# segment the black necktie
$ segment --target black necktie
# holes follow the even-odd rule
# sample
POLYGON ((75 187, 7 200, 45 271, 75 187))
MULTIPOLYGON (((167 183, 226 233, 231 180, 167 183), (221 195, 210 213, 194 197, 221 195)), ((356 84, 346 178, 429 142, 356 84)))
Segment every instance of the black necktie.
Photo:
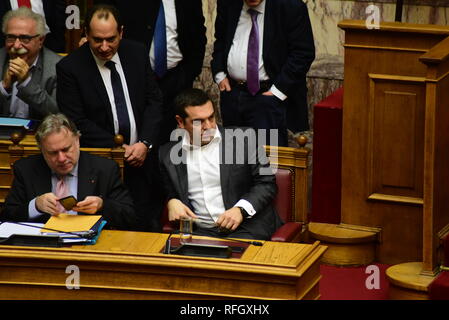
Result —
POLYGON ((111 82, 113 90, 119 126, 119 133, 124 137, 124 143, 129 144, 130 142, 130 122, 126 104, 125 96, 120 77, 117 71, 115 66, 115 62, 111 61, 106 61, 105 66, 111 70, 111 82))

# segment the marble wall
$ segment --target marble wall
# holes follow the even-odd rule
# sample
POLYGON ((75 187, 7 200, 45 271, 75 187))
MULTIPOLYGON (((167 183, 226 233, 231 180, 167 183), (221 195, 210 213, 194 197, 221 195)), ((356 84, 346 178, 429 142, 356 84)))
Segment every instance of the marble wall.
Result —
MULTIPOLYGON (((307 5, 314 34, 316 49, 316 58, 308 74, 309 102, 309 112, 311 131, 307 133, 311 143, 313 139, 313 106, 343 84, 344 32, 338 28, 338 23, 345 19, 367 20, 366 8, 373 3, 379 8, 380 16, 380 21, 395 21, 395 0, 379 0, 375 1, 363 0, 303 0, 307 5)), ((428 24, 449 25, 449 0, 404 0, 402 22, 422 24, 428 24)), ((217 87, 213 82, 210 70, 210 62, 214 36, 214 23, 216 15, 216 0, 203 0, 203 9, 206 20, 208 43, 202 73, 196 82, 194 86, 202 88, 209 92, 216 103, 219 103, 219 93, 217 87)), ((296 145, 293 139, 291 145, 296 145)))

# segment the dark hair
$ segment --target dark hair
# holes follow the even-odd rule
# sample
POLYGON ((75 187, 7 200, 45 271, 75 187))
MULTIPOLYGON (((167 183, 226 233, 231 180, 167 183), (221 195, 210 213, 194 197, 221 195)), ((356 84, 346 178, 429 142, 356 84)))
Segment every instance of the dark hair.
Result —
POLYGON ((192 106, 200 106, 205 104, 209 101, 211 101, 215 112, 215 106, 207 93, 202 90, 194 88, 190 88, 185 90, 178 94, 174 101, 175 114, 179 116, 184 119, 188 116, 185 111, 186 108, 192 106))
POLYGON ((121 18, 117 8, 111 5, 102 4, 98 4, 93 6, 88 10, 86 14, 84 23, 85 33, 89 33, 90 29, 90 23, 94 16, 98 16, 99 19, 103 19, 107 20, 109 19, 110 15, 112 15, 117 23, 117 28, 120 33, 122 27, 122 23, 121 18))

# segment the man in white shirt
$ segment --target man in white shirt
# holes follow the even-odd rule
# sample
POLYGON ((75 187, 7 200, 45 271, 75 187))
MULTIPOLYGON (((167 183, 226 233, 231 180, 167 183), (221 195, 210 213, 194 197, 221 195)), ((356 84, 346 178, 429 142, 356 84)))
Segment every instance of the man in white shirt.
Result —
POLYGON ((204 59, 206 42, 206 29, 201 0, 161 0, 141 1, 137 8, 127 0, 94 0, 94 3, 105 3, 113 5, 117 8, 121 15, 124 26, 124 38, 138 41, 144 44, 148 49, 151 65, 157 76, 156 80, 163 94, 165 113, 160 135, 161 142, 168 142, 172 130, 176 128, 173 100, 184 89, 191 88, 196 77, 201 73, 204 59), (161 44, 166 48, 165 59, 156 59, 156 53, 158 29, 159 25, 165 25, 162 36, 165 38, 161 44), (166 65, 161 68, 161 63, 166 65))
POLYGON ((287 128, 295 132, 309 130, 307 100, 306 75, 315 56, 315 50, 311 26, 306 5, 300 0, 217 0, 217 15, 215 23, 215 41, 211 64, 212 73, 220 91, 221 114, 224 126, 248 126, 258 129, 278 129, 278 141, 268 141, 268 144, 288 145, 287 128))
POLYGON ((114 147, 114 134, 121 134, 124 138, 125 158, 124 179, 125 185, 129 188, 135 204, 138 217, 139 231, 160 231, 160 214, 162 210, 162 202, 159 184, 157 180, 157 156, 152 147, 157 145, 162 112, 162 97, 151 70, 148 54, 143 45, 134 41, 122 39, 123 26, 116 8, 106 5, 99 5, 91 8, 85 18, 87 42, 57 63, 58 87, 57 100, 61 111, 74 121, 81 132, 80 142, 82 147, 114 147))
POLYGON ((271 171, 267 174, 269 164, 264 152, 257 148, 251 139, 233 139, 240 134, 245 137, 251 137, 252 129, 227 129, 217 126, 215 108, 207 94, 198 89, 190 89, 181 93, 175 100, 176 118, 180 131, 172 134, 172 140, 176 140, 176 135, 179 133, 180 141, 172 141, 161 147, 159 155, 162 178, 167 195, 169 220, 176 221, 182 218, 194 218, 196 234, 220 237, 234 237, 252 239, 269 239, 271 234, 283 224, 271 204, 277 189, 274 175, 271 171))
POLYGON ((2 77, 0 88, 0 114, 4 116, 35 119, 42 120, 47 114, 58 112, 56 100, 56 64, 62 58, 55 53, 43 47, 45 36, 44 21, 42 17, 24 6, 17 10, 11 10, 5 15, 2 28, 5 39, 5 47, 0 49, 0 73, 2 77))

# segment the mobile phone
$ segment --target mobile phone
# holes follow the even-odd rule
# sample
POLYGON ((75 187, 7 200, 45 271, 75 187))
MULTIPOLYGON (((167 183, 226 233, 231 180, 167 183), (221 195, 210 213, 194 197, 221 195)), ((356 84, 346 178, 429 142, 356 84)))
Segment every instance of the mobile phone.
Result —
POLYGON ((67 196, 69 197, 65 197, 58 200, 61 204, 66 210, 70 210, 75 206, 78 201, 77 200, 74 196, 67 196))

